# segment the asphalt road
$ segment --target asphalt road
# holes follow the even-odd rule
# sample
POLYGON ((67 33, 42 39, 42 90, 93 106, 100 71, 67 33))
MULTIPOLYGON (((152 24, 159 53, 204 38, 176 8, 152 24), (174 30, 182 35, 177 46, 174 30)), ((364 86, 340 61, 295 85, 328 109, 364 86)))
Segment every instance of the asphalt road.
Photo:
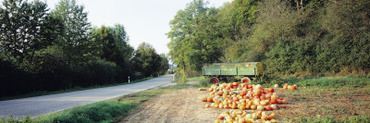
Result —
POLYGON ((71 92, 56 94, 48 95, 33 97, 19 99, 0 101, 0 118, 5 117, 6 118, 9 114, 13 114, 14 117, 20 117, 18 118, 24 117, 28 114, 33 117, 48 113, 55 112, 85 104, 96 102, 124 95, 141 91, 153 88, 167 84, 171 83, 172 79, 172 74, 163 76, 141 82, 111 87, 100 88, 80 91, 71 92))

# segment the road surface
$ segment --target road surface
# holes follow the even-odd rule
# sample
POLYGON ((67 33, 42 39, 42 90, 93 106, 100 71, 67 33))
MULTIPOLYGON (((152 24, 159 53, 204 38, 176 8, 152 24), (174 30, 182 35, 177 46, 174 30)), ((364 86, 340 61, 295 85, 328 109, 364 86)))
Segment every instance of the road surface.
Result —
POLYGON ((19 99, 0 101, 0 118, 5 117, 6 118, 9 114, 13 114, 14 117, 20 118, 24 117, 28 114, 33 117, 48 113, 55 112, 85 104, 96 102, 113 98, 120 96, 145 90, 157 87, 163 85, 171 83, 172 79, 172 74, 163 76, 141 82, 111 87, 100 88, 80 91, 71 92, 56 94, 48 95, 33 97, 19 99))

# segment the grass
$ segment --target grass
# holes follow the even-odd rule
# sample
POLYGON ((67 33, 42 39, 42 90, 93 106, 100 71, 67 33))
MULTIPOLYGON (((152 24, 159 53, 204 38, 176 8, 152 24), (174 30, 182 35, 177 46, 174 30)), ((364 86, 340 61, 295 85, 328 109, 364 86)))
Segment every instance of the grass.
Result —
MULTIPOLYGON (((63 90, 51 91, 38 91, 25 94, 21 95, 5 97, 0 97, 0 101, 14 99, 24 98, 29 97, 39 96, 44 95, 55 94, 68 92, 77 91, 92 89, 100 88, 104 87, 108 87, 122 85, 129 84, 127 83, 116 83, 118 84, 101 85, 92 86, 88 87, 76 87, 68 89, 63 90)), ((151 79, 154 77, 147 77, 145 78, 139 79, 132 81, 131 82, 131 83, 135 83, 151 79)))
POLYGON ((288 83, 290 85, 296 84, 297 85, 300 87, 308 87, 306 88, 315 87, 326 87, 339 88, 344 87, 351 88, 362 87, 370 84, 370 78, 359 78, 355 77, 339 78, 333 78, 322 77, 318 78, 301 78, 303 79, 295 78, 287 78, 281 79, 277 81, 265 82, 261 85, 271 87, 275 84, 279 84, 281 87, 284 83, 288 83))
MULTIPOLYGON (((310 122, 311 123, 368 123, 370 119, 370 100, 366 100, 370 98, 370 78, 358 78, 354 77, 340 78, 326 78, 324 77, 320 78, 305 78, 301 79, 293 78, 287 78, 278 84, 286 83, 290 84, 296 84, 300 87, 295 91, 280 89, 276 89, 280 96, 281 96, 288 101, 287 110, 279 110, 275 112, 282 116, 286 116, 282 120, 291 122, 304 123, 310 122)), ((266 86, 272 87, 272 84, 266 84, 266 86)))
POLYGON ((185 82, 195 81, 199 81, 200 85, 199 83, 199 86, 204 87, 209 87, 212 83, 209 82, 209 78, 207 78, 203 76, 198 76, 194 77, 186 78, 185 82))
MULTIPOLYGON (((133 109, 142 103, 161 94, 168 93, 177 90, 195 86, 196 85, 184 84, 176 85, 164 87, 156 89, 147 90, 131 94, 116 98, 103 101, 85 105, 76 107, 71 109, 69 109, 59 112, 44 115, 37 117, 33 119, 27 119, 26 121, 38 123, 51 123, 55 122, 56 123, 60 122, 67 123, 92 123, 99 122, 104 123, 117 122, 116 119, 121 116, 125 115, 132 109, 133 109)), ((16 122, 22 122, 19 120, 14 120, 12 117, 11 121, 16 122)), ((0 123, 5 122, 4 120, 0 120, 0 123)))
MULTIPOLYGON (((353 116, 343 119, 336 119, 329 117, 322 117, 319 115, 315 116, 317 117, 299 117, 293 122, 300 123, 369 123, 370 121, 370 116, 353 116)), ((289 119, 288 117, 287 119, 289 119)))

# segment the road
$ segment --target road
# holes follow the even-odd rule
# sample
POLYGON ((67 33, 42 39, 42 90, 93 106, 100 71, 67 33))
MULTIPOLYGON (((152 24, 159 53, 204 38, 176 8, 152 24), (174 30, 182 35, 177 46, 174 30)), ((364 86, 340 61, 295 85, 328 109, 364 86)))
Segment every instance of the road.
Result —
POLYGON ((171 83, 172 79, 172 74, 163 76, 141 82, 130 84, 108 87, 87 90, 71 92, 56 94, 48 95, 33 97, 19 99, 0 101, 0 118, 5 117, 6 118, 9 114, 13 114, 14 117, 20 117, 18 118, 24 117, 28 114, 33 117, 48 113, 55 112, 74 107, 81 105, 87 104, 100 101, 109 99, 124 95, 141 91, 153 88, 167 84, 171 83))

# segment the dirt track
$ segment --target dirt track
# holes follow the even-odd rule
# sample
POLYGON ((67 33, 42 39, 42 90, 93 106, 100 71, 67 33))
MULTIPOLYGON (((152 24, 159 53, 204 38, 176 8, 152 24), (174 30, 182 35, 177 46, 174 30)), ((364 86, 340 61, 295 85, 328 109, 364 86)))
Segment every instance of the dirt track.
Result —
POLYGON ((136 109, 129 112, 129 115, 122 119, 122 123, 130 122, 131 123, 150 123, 174 122, 178 123, 185 122, 214 122, 218 115, 222 113, 224 110, 217 109, 211 108, 206 108, 203 106, 207 103, 201 102, 201 98, 206 96, 208 94, 204 91, 200 91, 196 88, 186 89, 177 91, 169 94, 165 94, 158 97, 154 99, 148 101, 141 105, 136 109))

